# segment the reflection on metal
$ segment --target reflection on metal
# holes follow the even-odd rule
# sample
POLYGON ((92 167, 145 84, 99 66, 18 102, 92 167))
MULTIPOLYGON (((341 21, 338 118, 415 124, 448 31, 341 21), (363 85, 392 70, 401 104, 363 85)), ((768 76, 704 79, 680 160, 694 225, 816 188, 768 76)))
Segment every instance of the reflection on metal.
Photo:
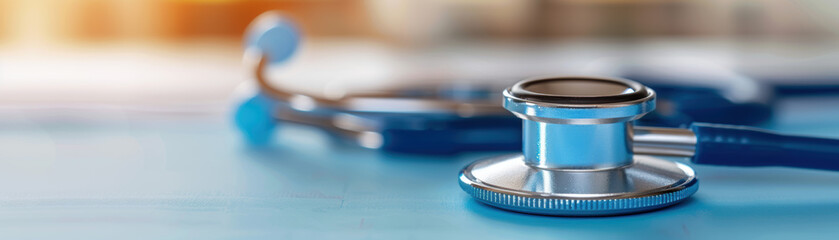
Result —
POLYGON ((633 143, 633 151, 637 154, 643 154, 669 156, 691 157, 694 155, 697 139, 694 133, 690 129, 672 128, 644 127, 635 127, 632 135, 633 143))
POLYGON ((648 128, 633 129, 630 121, 637 119, 655 108, 655 93, 641 84, 624 79, 566 77, 525 80, 504 91, 504 107, 523 119, 523 154, 497 157, 474 162, 463 169, 459 178, 462 189, 483 203, 510 210, 530 213, 554 215, 591 216, 632 213, 660 208, 677 203, 693 194, 699 187, 692 169, 682 164, 642 155, 634 155, 634 148, 644 149, 648 153, 666 153, 686 155, 693 150, 687 146, 697 141, 689 131, 648 128), (633 138, 640 138, 639 144, 633 144, 633 138), (585 91, 569 91, 569 89, 585 89, 585 91))
POLYGON ((466 167, 460 176, 460 184, 463 189, 480 201, 496 207, 521 212, 551 215, 569 215, 580 216, 611 215, 645 211, 672 205, 693 194, 699 187, 693 171, 688 167, 682 164, 646 156, 635 156, 633 164, 624 167, 593 170, 548 169, 536 167, 526 164, 522 155, 508 155, 480 161, 466 167))

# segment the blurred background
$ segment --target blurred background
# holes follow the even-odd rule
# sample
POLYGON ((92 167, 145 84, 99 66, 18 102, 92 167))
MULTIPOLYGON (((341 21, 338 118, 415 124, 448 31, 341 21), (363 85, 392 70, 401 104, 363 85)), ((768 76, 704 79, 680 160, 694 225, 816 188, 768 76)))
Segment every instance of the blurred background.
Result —
MULTIPOLYGON (((271 84, 326 97, 338 97, 349 92, 428 84, 494 84, 504 87, 523 78, 551 74, 581 74, 628 77, 635 80, 687 83, 691 86, 712 86, 727 98, 714 103, 688 96, 686 101, 699 116, 716 117, 790 133, 839 138, 839 0, 48 0, 0 0, 0 235, 20 235, 11 239, 100 234, 112 240, 157 234, 165 239, 202 234, 210 238, 241 238, 286 231, 341 239, 425 234, 467 234, 473 238, 520 237, 523 231, 535 238, 603 234, 623 237, 650 234, 672 238, 706 238, 710 235, 788 237, 834 230, 838 195, 836 174, 778 168, 753 171, 735 168, 697 167, 704 188, 688 205, 653 214, 601 219, 550 219, 502 212, 480 205, 456 188, 456 171, 486 153, 450 157, 382 154, 332 143, 331 135, 296 127, 278 128, 277 148, 250 152, 233 123, 233 113, 245 99, 257 93, 252 71, 243 62, 243 37, 249 24, 262 13, 275 10, 296 24, 303 39, 293 58, 269 67, 271 84), (712 112, 702 106, 756 101, 776 115, 765 116, 748 112, 712 112), (772 102, 777 88, 800 93, 807 101, 772 102)), ((664 100, 665 88, 656 87, 661 115, 676 115, 664 100)), ((485 134, 474 134, 474 140, 493 139, 485 134)), ((422 132, 411 120, 406 128, 422 132)), ((519 120, 512 118, 514 130, 520 130, 519 120)), ((267 124, 255 120, 257 129, 267 124)))
POLYGON ((618 65, 649 60, 649 55, 670 61, 661 56, 692 57, 702 61, 698 64, 688 61, 681 68, 693 68, 707 63, 733 69, 759 81, 832 84, 839 75, 835 70, 839 17, 835 12, 839 4, 829 0, 784 1, 778 0, 636 0, 526 0, 271 0, 0 0, 0 103, 5 107, 38 106, 64 107, 99 106, 171 107, 178 111, 220 111, 229 107, 230 99, 248 76, 241 65, 242 36, 249 22, 264 11, 277 10, 298 24, 304 39, 303 47, 291 64, 273 75, 294 82, 307 78, 324 79, 300 87, 323 93, 360 84, 330 84, 338 76, 347 76, 344 82, 384 79, 364 82, 363 87, 393 84, 392 79, 413 79, 417 75, 448 81, 514 81, 523 77, 596 68, 595 73, 607 75, 618 65), (339 69, 331 74, 317 73, 316 69, 339 69))

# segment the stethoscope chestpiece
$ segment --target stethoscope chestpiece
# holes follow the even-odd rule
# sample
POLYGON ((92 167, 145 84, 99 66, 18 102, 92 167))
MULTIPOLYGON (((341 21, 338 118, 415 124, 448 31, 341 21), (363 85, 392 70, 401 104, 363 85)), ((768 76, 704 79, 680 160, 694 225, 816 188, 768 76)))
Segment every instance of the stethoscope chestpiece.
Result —
POLYGON ((649 156, 632 154, 632 121, 641 117, 655 108, 655 92, 636 82, 623 79, 579 77, 553 77, 524 80, 504 91, 504 107, 523 120, 523 154, 501 156, 474 162, 463 169, 459 178, 462 189, 483 203, 508 210, 545 215, 592 216, 623 214, 653 210, 678 203, 696 192, 698 185, 693 170, 686 165, 649 156))

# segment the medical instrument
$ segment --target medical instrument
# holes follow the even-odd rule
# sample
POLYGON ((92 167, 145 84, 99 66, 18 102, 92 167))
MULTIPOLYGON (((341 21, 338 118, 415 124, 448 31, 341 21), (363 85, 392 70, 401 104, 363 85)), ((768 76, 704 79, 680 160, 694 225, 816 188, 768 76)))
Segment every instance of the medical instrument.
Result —
MULTIPOLYGON (((327 98, 293 91, 280 85, 271 85, 265 72, 268 66, 285 62, 293 55, 299 45, 300 37, 293 23, 276 13, 268 12, 256 18, 245 35, 246 52, 245 64, 259 85, 260 93, 243 103, 236 111, 236 123, 248 142, 255 145, 267 144, 279 122, 311 125, 326 130, 342 139, 348 139, 364 147, 393 152, 432 154, 445 154, 466 151, 513 151, 520 149, 522 132, 518 120, 496 103, 502 100, 501 92, 505 86, 491 85, 442 85, 434 87, 410 87, 344 95, 339 98, 327 98)), ((734 102, 719 93, 718 89, 707 87, 688 87, 650 80, 659 91, 659 99, 668 106, 652 113, 639 121, 642 125, 679 127, 694 121, 709 121, 718 123, 753 124, 767 119, 771 114, 771 106, 761 102, 734 102)))
POLYGON ((242 104, 236 111, 236 123, 250 143, 261 144, 267 143, 278 120, 321 127, 356 141, 362 146, 399 152, 424 153, 449 153, 462 151, 511 150, 519 145, 519 139, 506 137, 519 135, 518 121, 496 105, 497 88, 484 86, 442 86, 438 88, 409 88, 367 93, 349 94, 337 99, 333 99, 298 93, 269 84, 264 72, 269 63, 283 62, 292 55, 297 46, 299 39, 293 24, 276 13, 269 12, 257 18, 247 32, 245 41, 248 48, 245 58, 246 65, 253 70, 254 76, 260 88, 260 93, 242 104))
POLYGON ((698 181, 692 169, 688 165, 650 156, 655 155, 691 157, 692 163, 732 166, 780 166, 832 170, 839 170, 839 140, 782 135, 747 127, 699 123, 693 123, 689 129, 645 127, 636 127, 631 123, 656 108, 656 93, 642 84, 626 79, 578 77, 553 77, 524 80, 505 90, 503 106, 523 121, 523 153, 491 158, 474 162, 462 170, 458 180, 462 189, 483 203, 508 210, 548 215, 587 216, 623 214, 647 211, 672 205, 684 200, 697 191, 698 181))

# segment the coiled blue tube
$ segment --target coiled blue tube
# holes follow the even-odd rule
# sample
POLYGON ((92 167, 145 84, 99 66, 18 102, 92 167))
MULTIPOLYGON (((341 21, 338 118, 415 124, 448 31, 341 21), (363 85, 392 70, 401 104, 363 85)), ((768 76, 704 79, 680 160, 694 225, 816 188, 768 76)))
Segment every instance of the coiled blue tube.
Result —
POLYGON ((764 130, 750 127, 702 123, 694 123, 690 126, 697 138, 696 151, 692 160, 694 163, 703 164, 733 166, 780 166, 839 171, 839 139, 833 139, 797 136, 779 134, 764 130))

